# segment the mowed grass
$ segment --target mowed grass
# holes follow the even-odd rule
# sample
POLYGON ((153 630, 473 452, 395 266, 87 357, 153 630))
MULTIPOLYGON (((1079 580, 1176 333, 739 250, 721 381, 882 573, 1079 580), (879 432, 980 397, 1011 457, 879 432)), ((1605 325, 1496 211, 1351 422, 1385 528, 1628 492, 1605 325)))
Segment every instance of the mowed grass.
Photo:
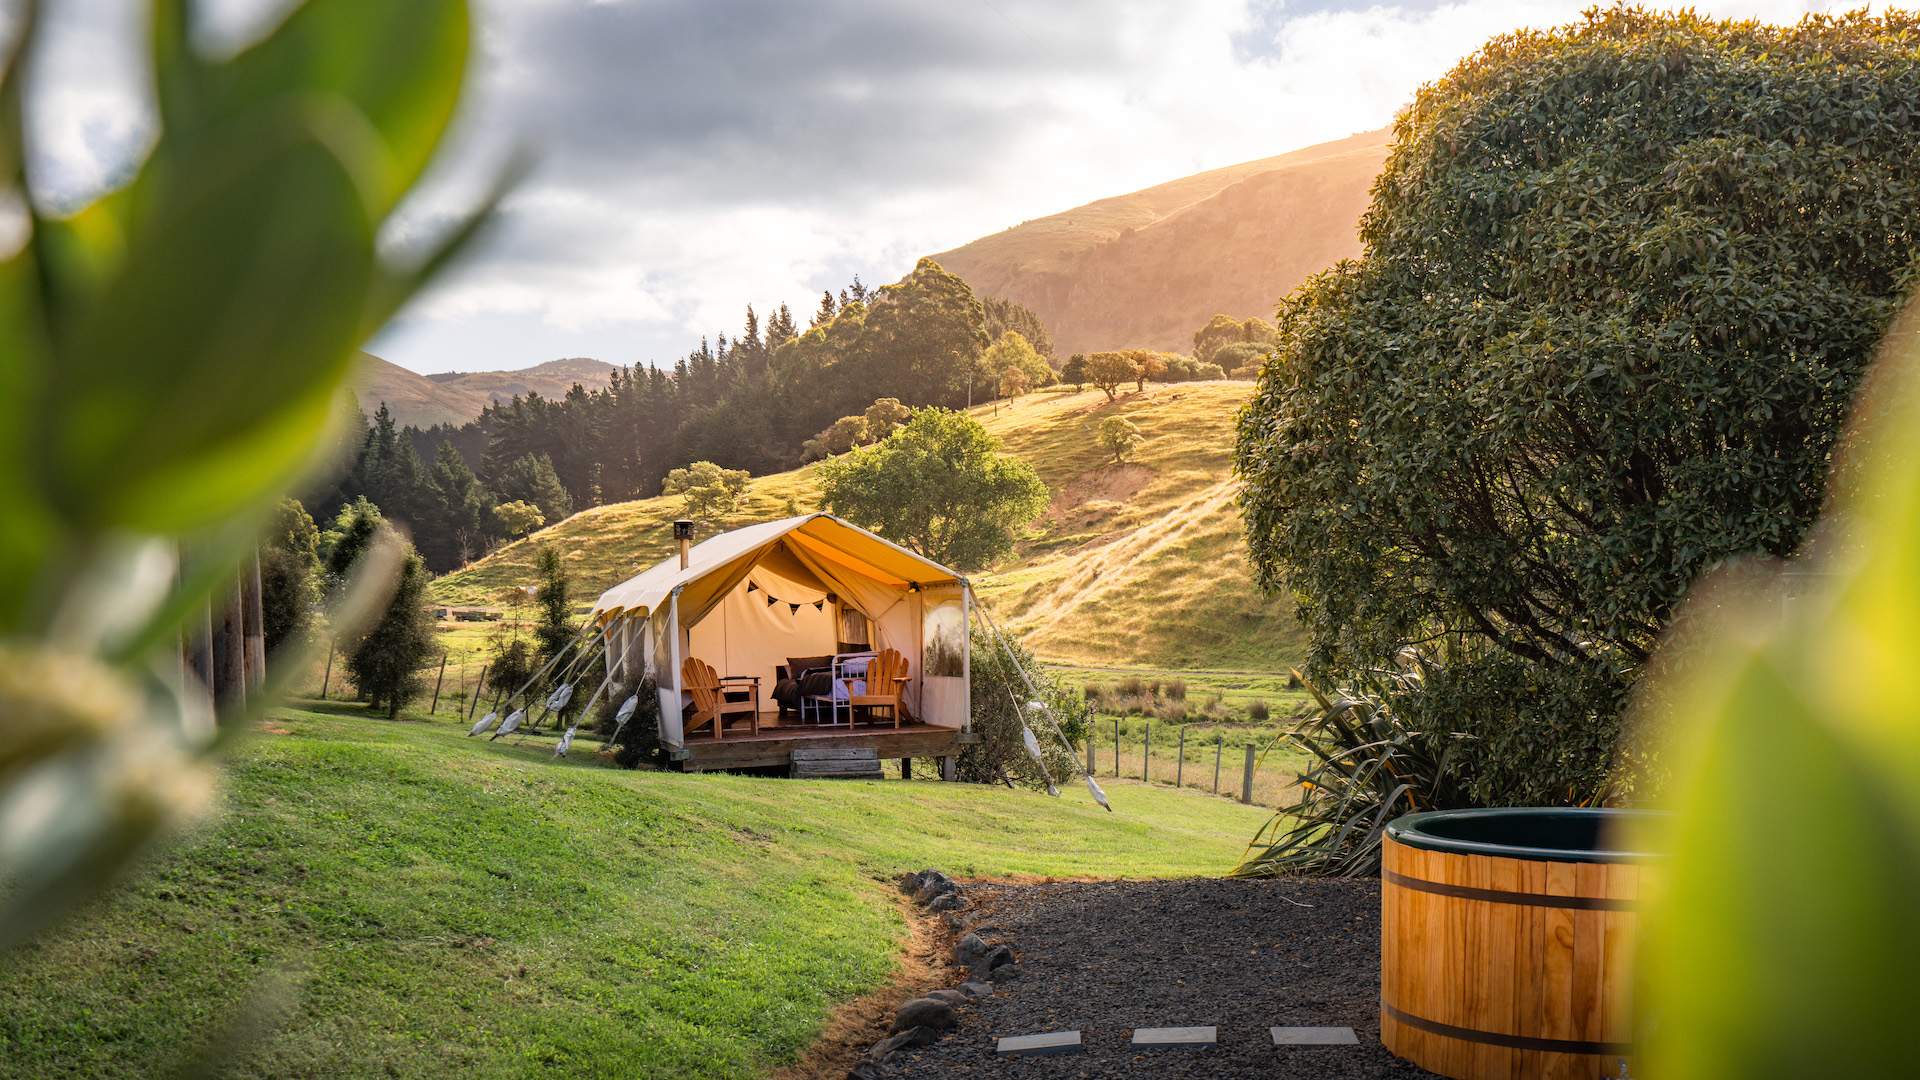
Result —
POLYGON ((307 708, 280 711, 234 754, 217 820, 152 861, 109 900, 52 937, 8 957, 0 975, 0 1076, 19 1077, 164 1075, 235 1024, 260 1031, 227 1065, 231 1074, 257 1076, 744 1076, 794 1060, 835 1006, 887 980, 906 929, 891 877, 929 864, 959 875, 1164 876, 1220 874, 1236 861, 1267 812, 1218 799, 1127 782, 1109 785, 1116 813, 1101 812, 1078 786, 1060 797, 940 782, 813 782, 610 770, 583 755, 556 763, 541 746, 466 741, 453 723, 387 722, 307 708))
MULTIPOLYGON (((972 579, 996 617, 1044 659, 1072 664, 1283 675, 1304 654, 1303 637, 1289 601, 1259 594, 1247 563, 1231 468, 1235 418, 1253 390, 1251 382, 1217 381, 1149 386, 1109 404, 1099 390, 1037 393, 972 410, 1010 452, 1033 465, 1053 494, 1051 508, 1032 523, 1012 558, 972 579), (1126 464, 1112 464, 1095 443, 1095 427, 1109 415, 1124 416, 1145 436, 1126 464)), ((671 554, 670 522, 682 512, 680 499, 662 497, 589 509, 433 583, 433 597, 444 604, 502 606, 516 589, 534 584, 537 548, 549 543, 561 553, 581 602, 671 554)), ((818 508, 819 489, 814 466, 752 480, 740 508, 720 526, 728 528, 818 508)), ((448 645, 477 664, 483 629, 463 623, 448 645)), ((458 665, 449 678, 468 674, 458 665)))

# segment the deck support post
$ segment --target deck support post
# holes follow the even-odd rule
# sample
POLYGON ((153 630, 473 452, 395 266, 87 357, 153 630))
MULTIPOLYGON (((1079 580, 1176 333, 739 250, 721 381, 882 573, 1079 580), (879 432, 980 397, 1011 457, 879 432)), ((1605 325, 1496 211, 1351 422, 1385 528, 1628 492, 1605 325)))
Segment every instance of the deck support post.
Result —
POLYGON ((957 777, 957 758, 951 755, 941 757, 941 779, 946 782, 954 782, 957 777))
POLYGON ((912 777, 912 758, 908 757, 900 758, 901 776, 902 780, 910 780, 912 777))

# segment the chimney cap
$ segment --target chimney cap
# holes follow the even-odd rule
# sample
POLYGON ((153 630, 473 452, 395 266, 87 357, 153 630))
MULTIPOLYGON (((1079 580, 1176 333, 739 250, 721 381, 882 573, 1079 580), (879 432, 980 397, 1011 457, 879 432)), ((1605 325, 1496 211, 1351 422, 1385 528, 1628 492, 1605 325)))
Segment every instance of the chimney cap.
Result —
POLYGON ((693 534, 694 522, 689 519, 678 519, 673 522, 673 532, 676 540, 690 540, 693 534))

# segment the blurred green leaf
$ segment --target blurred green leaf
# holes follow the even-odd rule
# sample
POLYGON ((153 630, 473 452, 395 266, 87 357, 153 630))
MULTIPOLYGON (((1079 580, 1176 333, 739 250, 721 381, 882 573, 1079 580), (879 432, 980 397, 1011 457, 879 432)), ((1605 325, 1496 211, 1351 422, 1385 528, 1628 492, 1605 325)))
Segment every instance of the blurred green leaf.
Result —
POLYGON ((233 512, 283 487, 301 467, 330 419, 332 396, 350 369, 374 262, 373 227, 347 160, 362 151, 365 128, 352 113, 321 103, 293 103, 197 144, 142 192, 122 265, 86 318, 75 318, 41 417, 48 454, 47 488, 70 518, 87 523, 176 533, 233 512))
POLYGON ((370 164, 375 215, 387 214, 424 171, 455 111, 469 47, 470 17, 466 0, 312 0, 297 9, 265 39, 225 63, 206 63, 191 52, 184 0, 166 0, 154 19, 154 46, 163 124, 170 138, 189 139, 232 123, 249 110, 280 97, 331 93, 344 98, 376 128, 384 151, 370 164))
POLYGON ((1918 998, 1912 974, 1920 964, 1920 923, 1912 916, 1920 890, 1920 529, 1920 360, 1907 329, 1896 329, 1896 344, 1869 384, 1847 445, 1858 469, 1842 469, 1843 484, 1814 574, 1785 580, 1818 582, 1811 594, 1792 598, 1732 574, 1699 590, 1688 605, 1701 624, 1667 648, 1674 673, 1651 691, 1657 717, 1676 730, 1671 821, 1645 840, 1671 853, 1647 921, 1641 952, 1639 1013, 1646 1075, 1703 1080, 1718 1078, 1911 1075, 1911 1041, 1904 1027, 1918 998))

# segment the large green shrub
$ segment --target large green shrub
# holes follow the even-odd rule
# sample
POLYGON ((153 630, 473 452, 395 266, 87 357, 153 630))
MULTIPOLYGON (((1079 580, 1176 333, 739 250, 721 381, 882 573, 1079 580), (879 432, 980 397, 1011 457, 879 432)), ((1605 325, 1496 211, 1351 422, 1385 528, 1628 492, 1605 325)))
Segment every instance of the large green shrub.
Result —
POLYGON ((1610 8, 1562 31, 1501 36, 1422 93, 1397 122, 1394 147, 1362 226, 1365 254, 1316 277, 1279 307, 1279 345, 1240 424, 1237 456, 1251 556, 1262 586, 1294 593, 1312 636, 1311 668, 1333 679, 1450 631, 1474 643, 1446 667, 1481 763, 1469 769, 1481 800, 1583 800, 1602 783, 1626 695, 1690 581, 1730 554, 1793 552, 1821 508, 1831 454, 1862 372, 1912 280, 1920 206, 1920 47, 1911 16, 1812 18, 1791 29, 1610 8))

